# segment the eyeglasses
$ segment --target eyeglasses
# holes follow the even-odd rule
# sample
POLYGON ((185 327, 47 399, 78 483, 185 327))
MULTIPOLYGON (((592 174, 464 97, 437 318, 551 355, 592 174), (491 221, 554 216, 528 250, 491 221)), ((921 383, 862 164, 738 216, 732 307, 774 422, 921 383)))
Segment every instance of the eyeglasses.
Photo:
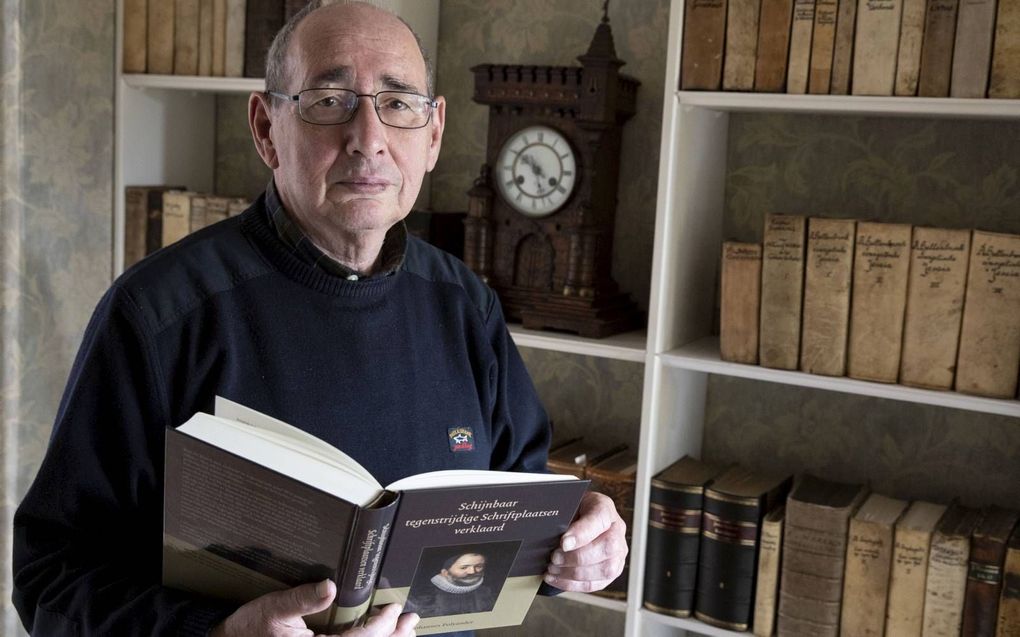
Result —
POLYGON ((438 102, 426 96, 411 92, 393 91, 382 91, 375 94, 359 94, 352 90, 337 88, 315 88, 302 90, 295 96, 267 90, 265 94, 297 103, 299 116, 307 123, 318 125, 338 125, 351 121, 358 110, 361 96, 371 98, 380 121, 387 126, 405 129, 415 129, 424 127, 429 123, 433 109, 438 106, 438 102))

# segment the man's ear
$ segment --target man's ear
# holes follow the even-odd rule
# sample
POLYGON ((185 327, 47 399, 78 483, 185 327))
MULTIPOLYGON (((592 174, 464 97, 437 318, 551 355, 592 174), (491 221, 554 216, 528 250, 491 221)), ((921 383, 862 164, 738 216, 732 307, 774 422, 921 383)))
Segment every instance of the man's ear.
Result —
POLYGON ((430 126, 430 142, 428 150, 428 156, 426 172, 431 172, 437 163, 440 151, 443 131, 445 126, 445 109, 446 103, 444 97, 439 96, 435 98, 438 104, 433 110, 432 119, 430 126))
POLYGON ((279 161, 276 150, 271 137, 272 123, 270 112, 269 96, 261 92, 252 92, 249 97, 248 116, 249 125, 257 152, 267 166, 273 170, 279 168, 279 161))

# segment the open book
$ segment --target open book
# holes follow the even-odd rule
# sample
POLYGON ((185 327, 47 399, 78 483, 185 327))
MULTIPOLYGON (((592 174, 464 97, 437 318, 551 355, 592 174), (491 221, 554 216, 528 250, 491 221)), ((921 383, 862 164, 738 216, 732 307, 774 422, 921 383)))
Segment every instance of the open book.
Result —
POLYGON ((418 635, 521 624, 539 587, 550 555, 572 519, 589 482, 564 475, 484 471, 438 471, 411 476, 383 487, 357 462, 333 446, 290 425, 217 396, 214 415, 198 413, 177 429, 168 429, 166 438, 163 585, 243 603, 272 591, 329 578, 337 582, 337 599, 331 609, 305 619, 317 631, 335 633, 363 622, 371 605, 398 602, 423 617, 416 629, 418 635))

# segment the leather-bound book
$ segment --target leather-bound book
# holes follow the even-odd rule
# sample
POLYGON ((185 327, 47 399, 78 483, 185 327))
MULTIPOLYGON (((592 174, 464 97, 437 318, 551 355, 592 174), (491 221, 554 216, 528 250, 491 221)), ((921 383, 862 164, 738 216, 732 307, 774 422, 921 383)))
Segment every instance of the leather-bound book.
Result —
POLYGON ((1004 562, 1002 592, 1000 596, 996 637, 1020 637, 1020 523, 1015 528, 1010 538, 1004 562))
POLYGON ((756 58, 754 90, 761 92, 785 92, 787 63, 788 58, 793 4, 793 0, 767 0, 761 4, 759 20, 758 42, 756 58))
POLYGON ((971 536, 981 519, 981 513, 977 510, 953 502, 936 527, 931 540, 928 569, 926 577, 922 637, 959 637, 962 625, 962 616, 970 550, 971 536))
POLYGON ((957 363, 956 389, 960 392, 1000 398, 1016 397, 1018 372, 1020 368, 1020 313, 1020 235, 990 233, 974 230, 957 363))
POLYGON ((685 456, 654 476, 650 486, 650 503, 646 550, 644 592, 644 606, 652 611, 687 618, 693 612, 704 492, 713 479, 723 471, 723 465, 707 463, 685 456))
POLYGON ((903 0, 885 0, 878 2, 871 0, 859 0, 853 67, 852 94, 857 95, 892 96, 894 89, 898 46, 899 46, 903 0))
POLYGON ((598 445, 581 437, 577 437, 557 444, 550 449, 547 460, 547 468, 554 473, 573 475, 581 479, 585 479, 588 466, 599 462, 627 448, 626 443, 612 446, 598 445))
POLYGON ((722 360, 750 364, 758 364, 759 343, 758 339, 761 298, 761 269, 762 249, 759 243, 723 242, 721 272, 720 333, 720 355, 722 360))
POLYGON ((991 61, 992 45, 995 26, 997 0, 966 0, 959 5, 951 74, 950 96, 961 98, 984 98, 987 93, 991 61))
POLYGON ((198 76, 211 76, 213 64, 213 36, 214 14, 214 0, 200 0, 199 9, 198 52, 198 76))
POLYGON ((971 242, 971 230, 963 230, 914 227, 911 246, 911 259, 904 324, 900 371, 900 383, 923 388, 947 390, 952 388, 956 367, 956 361, 963 310, 971 242))
POLYGON ((162 233, 161 246, 166 247, 178 241, 188 235, 190 231, 190 205, 191 199, 196 193, 189 191, 166 191, 163 196, 162 233))
POLYGON ((145 255, 151 254, 162 247, 163 196, 165 192, 173 190, 184 190, 184 186, 148 186, 140 188, 145 191, 147 218, 145 224, 145 255))
POLYGON ((122 73, 146 73, 147 31, 147 10, 148 0, 124 0, 123 9, 123 48, 122 73))
POLYGON ((846 559, 849 521, 868 495, 865 485, 838 483, 806 474, 801 476, 787 501, 777 627, 779 634, 800 637, 837 637, 840 626, 840 608, 846 559))
POLYGON ((224 75, 228 77, 243 77, 244 73, 246 30, 246 0, 227 0, 225 23, 224 58, 224 75))
POLYGON ((847 95, 850 91, 850 81, 852 66, 853 46, 856 30, 856 22, 857 2, 853 0, 840 0, 835 34, 830 94, 847 95))
POLYGON ((815 18, 813 30, 809 71, 808 92, 812 94, 826 94, 830 92, 836 29, 839 6, 842 1, 851 2, 856 0, 817 0, 815 10, 815 18))
POLYGON ((948 97, 949 93, 958 6, 959 0, 928 0, 922 47, 918 94, 923 97, 948 97))
POLYGON ((925 16, 927 5, 927 0, 903 0, 903 5, 896 68, 894 95, 899 96, 913 96, 917 94, 920 69, 921 51, 923 39, 925 16))
POLYGON ((682 41, 681 90, 719 90, 721 87, 727 11, 727 0, 691 0, 685 3, 685 14, 682 41))
POLYGON ((146 247, 148 187, 126 186, 125 191, 124 249, 124 269, 128 268, 142 259, 146 254, 146 247))
POLYGON ((800 362, 801 371, 832 376, 843 376, 846 371, 846 358, 856 221, 852 220, 823 218, 810 218, 808 224, 800 362))
POLYGON ((768 214, 765 221, 762 264, 761 305, 759 337, 760 350, 759 361, 763 367, 796 370, 799 356, 804 268, 804 252, 806 219, 799 215, 768 214))
POLYGON ((889 597, 886 610, 886 633, 890 635, 920 635, 923 625, 923 612, 929 551, 933 533, 947 506, 921 501, 914 501, 896 525, 892 568, 889 585, 889 597))
POLYGON ((175 1, 169 0, 149 0, 147 15, 147 72, 151 74, 173 74, 174 50, 175 1))
POLYGON ((803 94, 807 93, 809 74, 812 36, 815 18, 816 0, 794 0, 793 14, 790 39, 790 45, 786 85, 786 92, 793 94, 803 94))
POLYGON ((992 98, 1020 98, 1020 3, 1000 1, 997 14, 988 96, 992 98))
POLYGON ((755 587, 755 596, 753 622, 753 632, 758 637, 771 637, 775 630, 780 574, 782 539, 785 516, 785 504, 781 504, 769 511, 763 520, 760 534, 758 563, 755 587))
POLYGON ((984 511, 984 517, 973 533, 963 613, 962 637, 995 637, 999 602, 1003 581, 1003 571, 1008 543, 1020 516, 1017 510, 998 507, 990 507, 984 511))
POLYGON ((792 480, 790 476, 765 473, 734 465, 721 475, 705 490, 697 582, 695 616, 701 621, 732 630, 748 630, 752 619, 759 539, 761 524, 766 513, 782 502, 788 493, 792 480))
MULTIPOLYGON (((612 499, 619 514, 627 526, 626 539, 629 547, 631 542, 637 463, 636 453, 628 449, 624 449, 596 463, 590 464, 586 471, 586 477, 591 480, 590 490, 607 495, 612 499)), ((618 599, 626 598, 629 569, 629 564, 619 576, 597 595, 618 599)))
POLYGON ((725 52, 723 66, 723 89, 735 91, 753 91, 759 20, 761 0, 729 0, 726 24, 725 52))
POLYGON ((284 0, 247 0, 246 19, 244 73, 245 77, 264 78, 265 74, 266 54, 273 39, 284 23, 284 0))
POLYGON ((889 383, 895 383, 898 377, 911 250, 912 226, 905 224, 859 222, 857 228, 850 322, 847 375, 858 379, 889 383))
POLYGON ((888 587, 893 549, 895 523, 908 507, 908 502, 872 492, 850 520, 840 622, 840 634, 844 637, 873 637, 883 634, 885 609, 888 595, 888 587))
POLYGON ((199 0, 174 0, 175 4, 174 17, 174 61, 173 72, 177 75, 198 75, 199 33, 199 0))

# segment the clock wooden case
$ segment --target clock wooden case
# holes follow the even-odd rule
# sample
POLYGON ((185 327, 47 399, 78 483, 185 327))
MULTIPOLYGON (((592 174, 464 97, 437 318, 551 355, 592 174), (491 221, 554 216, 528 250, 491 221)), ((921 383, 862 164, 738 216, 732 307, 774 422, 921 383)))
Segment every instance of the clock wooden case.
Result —
POLYGON ((604 16, 586 53, 578 57, 581 67, 484 64, 472 68, 475 80, 474 101, 490 106, 486 161, 469 194, 468 216, 465 222, 465 262, 497 291, 508 319, 522 322, 525 328, 565 330, 595 339, 644 326, 641 311, 611 278, 611 264, 617 195, 622 125, 634 114, 638 80, 618 73, 624 62, 617 58, 608 18, 604 16))

